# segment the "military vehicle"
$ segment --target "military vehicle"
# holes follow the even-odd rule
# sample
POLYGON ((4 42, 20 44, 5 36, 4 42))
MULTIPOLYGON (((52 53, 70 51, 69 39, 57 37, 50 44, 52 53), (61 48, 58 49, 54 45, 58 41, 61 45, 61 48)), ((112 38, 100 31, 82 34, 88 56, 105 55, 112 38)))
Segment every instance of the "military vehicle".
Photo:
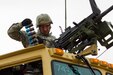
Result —
MULTIPOLYGON (((78 58, 76 58, 77 54, 69 53, 68 53, 61 49, 57 48, 48 48, 46 47, 42 44, 34 46, 24 49, 14 52, 10 53, 0 56, 0 75, 113 75, 113 64, 109 63, 108 62, 93 58, 86 58, 90 66, 90 67, 88 66, 86 61, 84 61, 78 58)), ((93 45, 91 47, 87 48, 87 52, 82 53, 83 55, 88 54, 93 54, 93 53, 97 46, 93 45)))
MULTIPOLYGON (((75 26, 71 28, 71 27, 66 28, 64 32, 60 35, 60 37, 53 42, 55 46, 55 48, 49 48, 45 46, 42 44, 37 44, 36 42, 37 38, 35 37, 29 39, 29 40, 32 45, 32 46, 29 47, 24 49, 13 52, 3 55, 0 56, 0 75, 113 75, 113 64, 109 63, 105 61, 94 58, 89 58, 85 56, 90 55, 96 55, 98 54, 97 41, 103 46, 104 46, 108 49, 112 47, 113 45, 113 33, 111 29, 112 28, 112 24, 106 21, 101 21, 102 17, 103 17, 113 9, 113 5, 105 11, 102 14, 99 8, 97 6, 94 0, 89 0, 92 8, 93 13, 79 23, 78 24, 74 22, 73 22, 75 26), (109 36, 111 37, 106 37, 109 36)), ((30 32, 30 29, 28 29, 27 32, 30 32)), ((30 37, 34 36, 32 35, 28 36, 30 37)), ((26 27, 27 28, 30 26, 26 27)))

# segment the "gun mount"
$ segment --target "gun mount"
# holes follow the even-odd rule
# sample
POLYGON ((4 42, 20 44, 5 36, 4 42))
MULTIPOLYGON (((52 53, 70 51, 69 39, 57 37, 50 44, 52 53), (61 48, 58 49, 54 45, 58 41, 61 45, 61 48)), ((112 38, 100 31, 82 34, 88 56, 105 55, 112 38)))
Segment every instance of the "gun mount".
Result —
MULTIPOLYGON (((74 22, 73 23, 75 26, 71 28, 70 26, 64 30, 66 31, 62 33, 59 38, 55 40, 54 45, 55 43, 55 47, 63 49, 68 50, 68 52, 73 53, 77 53, 75 52, 80 53, 86 46, 90 45, 97 44, 97 41, 99 41, 99 43, 103 46, 104 46, 108 49, 113 46, 113 33, 109 26, 108 27, 109 23, 110 22, 105 21, 101 21, 101 19, 113 9, 113 5, 106 10, 102 13, 101 12, 99 8, 97 6, 94 0, 89 0, 90 2, 90 3, 92 10, 93 13, 88 16, 88 17, 84 19, 79 23, 78 24, 74 22), (111 36, 110 37, 106 39, 107 36, 111 36)), ((110 25, 112 26, 111 23, 110 25)))

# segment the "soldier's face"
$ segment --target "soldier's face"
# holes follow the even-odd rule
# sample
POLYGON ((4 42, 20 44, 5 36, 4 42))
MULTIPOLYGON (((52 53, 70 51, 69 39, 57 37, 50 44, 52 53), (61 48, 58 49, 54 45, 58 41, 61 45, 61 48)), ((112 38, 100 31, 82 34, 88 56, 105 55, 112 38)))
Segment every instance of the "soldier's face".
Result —
POLYGON ((49 34, 51 27, 51 25, 49 24, 43 24, 45 25, 40 25, 39 27, 40 31, 42 34, 47 36, 49 34))

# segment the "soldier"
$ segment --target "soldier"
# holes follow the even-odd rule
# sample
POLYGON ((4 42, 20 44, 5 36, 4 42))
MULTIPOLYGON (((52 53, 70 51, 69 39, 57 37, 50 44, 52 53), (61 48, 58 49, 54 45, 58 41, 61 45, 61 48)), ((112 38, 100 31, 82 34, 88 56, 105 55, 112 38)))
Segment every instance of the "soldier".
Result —
MULTIPOLYGON (((35 35, 38 40, 38 43, 43 43, 45 46, 50 47, 54 47, 53 41, 55 40, 55 36, 52 36, 50 32, 51 27, 51 23, 52 25, 53 23, 51 19, 48 14, 39 14, 41 15, 37 16, 36 21, 36 28, 38 28, 37 33, 35 35)), ((29 42, 27 32, 26 32, 21 29, 27 25, 30 26, 28 25, 32 26, 32 21, 29 19, 27 18, 22 21, 23 22, 18 23, 14 23, 8 30, 8 35, 13 39, 18 40, 16 41, 21 41, 23 45, 25 48, 31 46, 29 42)), ((18 74, 21 75, 35 75, 36 72, 35 71, 37 68, 39 71, 41 70, 37 67, 38 68, 31 67, 29 70, 28 67, 25 67, 24 69, 20 69, 20 72, 22 70, 22 74, 18 74), (34 74, 28 73, 30 69, 32 73, 33 72, 33 73, 34 74), (23 71, 26 70, 25 74, 23 71), (33 70, 31 69, 33 68, 33 70)), ((38 75, 42 75, 42 71, 41 73, 38 73, 38 75)), ((27 64, 28 66, 32 66, 33 65, 27 64)), ((21 66, 17 66, 15 67, 20 67, 21 68, 21 66)))
MULTIPOLYGON (((43 43, 45 46, 50 47, 54 47, 54 45, 52 41, 56 40, 55 39, 55 36, 52 36, 50 32, 51 28, 51 24, 53 24, 52 20, 51 19, 48 14, 39 14, 41 15, 37 16, 36 21, 36 26, 38 29, 38 33, 37 31, 36 36, 38 39, 38 43, 43 43)), ((25 48, 30 46, 28 39, 28 37, 25 31, 21 30, 25 25, 29 25, 33 23, 32 22, 30 19, 27 18, 22 21, 23 22, 18 23, 14 23, 8 30, 8 35, 13 39, 18 40, 16 41, 21 41, 23 45, 25 48)))

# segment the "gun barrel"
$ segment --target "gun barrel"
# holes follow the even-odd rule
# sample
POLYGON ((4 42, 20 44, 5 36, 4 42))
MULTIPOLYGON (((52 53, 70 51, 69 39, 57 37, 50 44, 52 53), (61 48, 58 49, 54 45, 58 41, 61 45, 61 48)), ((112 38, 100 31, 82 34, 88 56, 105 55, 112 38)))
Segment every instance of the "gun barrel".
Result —
POLYGON ((113 5, 110 7, 98 16, 97 17, 95 20, 95 22, 98 21, 100 21, 102 18, 104 16, 110 12, 112 9, 113 11, 113 5))

